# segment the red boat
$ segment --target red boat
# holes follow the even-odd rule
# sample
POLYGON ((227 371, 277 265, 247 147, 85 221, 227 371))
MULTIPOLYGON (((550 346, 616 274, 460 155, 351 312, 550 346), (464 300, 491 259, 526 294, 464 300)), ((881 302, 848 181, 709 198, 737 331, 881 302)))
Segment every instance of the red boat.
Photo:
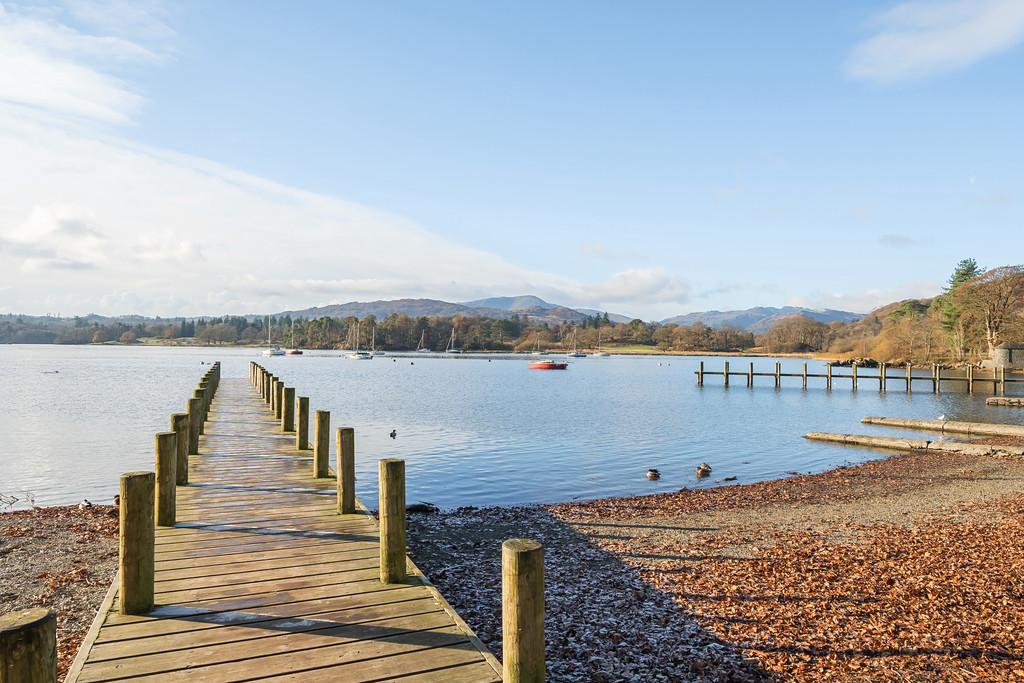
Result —
POLYGON ((294 349, 289 349, 286 351, 286 355, 303 355, 303 351, 299 349, 296 349, 292 348, 294 349))
POLYGON ((568 363, 566 362, 561 362, 550 360, 540 360, 536 361, 529 362, 529 369, 540 370, 566 370, 568 363))

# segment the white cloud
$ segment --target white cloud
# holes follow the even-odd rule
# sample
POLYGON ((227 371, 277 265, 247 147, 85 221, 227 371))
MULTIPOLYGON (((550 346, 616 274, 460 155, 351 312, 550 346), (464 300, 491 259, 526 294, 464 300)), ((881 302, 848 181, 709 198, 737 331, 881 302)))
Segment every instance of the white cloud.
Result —
POLYGON ((15 11, 0 4, 0 101, 40 109, 48 113, 118 123, 128 122, 144 100, 122 80, 108 72, 120 66, 155 61, 160 58, 157 53, 130 39, 113 35, 92 35, 55 20, 51 13, 15 11))
POLYGON ((877 16, 877 33, 854 47, 847 61, 845 72, 854 79, 883 84, 920 78, 964 68, 981 60, 1012 48, 1024 39, 1024 3, 1020 0, 922 0, 902 3, 877 16))
POLYGON ((914 298, 918 299, 934 297, 941 292, 942 283, 930 281, 916 281, 893 288, 881 289, 870 289, 858 292, 846 293, 833 293, 817 292, 805 297, 795 297, 786 301, 787 305, 800 306, 816 309, 828 308, 861 313, 866 313, 879 307, 897 301, 914 298))
POLYGON ((165 42, 174 33, 167 27, 161 6, 117 0, 66 0, 62 7, 26 10, 0 6, 0 188, 0 310, 24 312, 190 314, 269 311, 363 299, 415 296, 463 300, 513 292, 535 292, 553 301, 584 306, 619 302, 641 310, 686 300, 687 284, 658 268, 624 270, 595 285, 521 267, 497 255, 460 245, 405 218, 355 203, 286 186, 206 160, 127 142, 111 134, 107 124, 128 122, 143 98, 114 75, 123 66, 154 64, 170 51, 165 42))

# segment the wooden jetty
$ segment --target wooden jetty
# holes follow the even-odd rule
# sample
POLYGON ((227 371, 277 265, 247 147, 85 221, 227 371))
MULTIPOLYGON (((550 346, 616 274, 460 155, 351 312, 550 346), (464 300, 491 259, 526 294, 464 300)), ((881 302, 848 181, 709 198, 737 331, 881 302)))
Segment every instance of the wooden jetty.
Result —
MULTIPOLYGON (((250 363, 248 385, 243 378, 220 381, 220 364, 208 373, 192 401, 187 440, 157 435, 157 471, 122 475, 120 576, 110 588, 66 680, 72 683, 111 681, 347 681, 461 682, 502 680, 502 666, 405 554, 404 462, 381 460, 381 525, 354 496, 354 437, 351 429, 337 430, 339 464, 333 474, 327 469, 329 413, 318 411, 312 445, 308 443, 309 402, 257 364, 250 363)), ((503 556, 504 681, 543 681, 543 555, 539 544, 519 539, 504 543, 503 556)))
POLYGON ((752 361, 745 370, 731 369, 729 361, 724 361, 722 371, 706 370, 704 361, 700 361, 695 373, 698 386, 703 386, 706 376, 721 376, 725 387, 730 387, 730 378, 737 377, 744 378, 747 387, 754 387, 754 377, 769 377, 773 379, 775 388, 781 388, 783 378, 801 378, 803 389, 808 389, 808 379, 820 378, 825 380, 825 389, 832 390, 836 380, 848 380, 851 390, 857 391, 860 383, 865 381, 876 383, 880 392, 887 391, 889 383, 894 382, 903 386, 907 393, 911 393, 915 383, 929 385, 932 393, 941 393, 945 382, 947 390, 952 382, 958 389, 961 385, 970 393, 974 393, 977 386, 991 386, 993 393, 1005 394, 1007 384, 1024 383, 1024 377, 1006 377, 1005 367, 982 373, 972 366, 967 366, 963 374, 943 374, 943 368, 937 364, 929 365, 930 375, 914 374, 915 366, 908 364, 901 366, 890 366, 884 363, 879 364, 875 373, 862 373, 856 364, 851 366, 849 373, 835 373, 831 364, 826 365, 826 373, 812 373, 808 371, 808 363, 804 362, 800 373, 783 373, 780 362, 776 362, 771 372, 756 371, 752 361), (897 374, 892 373, 893 369, 900 370, 897 374))

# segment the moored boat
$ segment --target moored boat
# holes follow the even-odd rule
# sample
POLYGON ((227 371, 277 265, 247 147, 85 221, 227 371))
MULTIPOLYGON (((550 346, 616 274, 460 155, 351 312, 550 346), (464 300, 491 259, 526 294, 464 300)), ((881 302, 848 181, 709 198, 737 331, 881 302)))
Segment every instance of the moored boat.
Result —
POLYGON ((540 370, 564 370, 568 367, 568 362, 557 361, 544 359, 542 360, 531 361, 529 364, 529 369, 540 370))

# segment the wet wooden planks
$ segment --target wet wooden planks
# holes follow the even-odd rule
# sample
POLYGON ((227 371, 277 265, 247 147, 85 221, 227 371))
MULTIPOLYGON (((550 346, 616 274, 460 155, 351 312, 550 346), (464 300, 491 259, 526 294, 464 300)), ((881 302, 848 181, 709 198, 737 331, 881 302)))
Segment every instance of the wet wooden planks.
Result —
POLYGON ((353 515, 335 514, 335 480, 313 479, 311 451, 297 452, 293 435, 283 435, 265 405, 244 380, 223 379, 199 451, 189 459, 190 485, 178 488, 178 524, 172 528, 158 528, 156 536, 156 610, 144 616, 118 615, 116 591, 113 586, 66 680, 81 683, 108 681, 378 681, 427 682, 500 681, 500 665, 411 562, 411 580, 404 584, 382 584, 379 580, 378 528, 374 519, 363 510, 353 515))

